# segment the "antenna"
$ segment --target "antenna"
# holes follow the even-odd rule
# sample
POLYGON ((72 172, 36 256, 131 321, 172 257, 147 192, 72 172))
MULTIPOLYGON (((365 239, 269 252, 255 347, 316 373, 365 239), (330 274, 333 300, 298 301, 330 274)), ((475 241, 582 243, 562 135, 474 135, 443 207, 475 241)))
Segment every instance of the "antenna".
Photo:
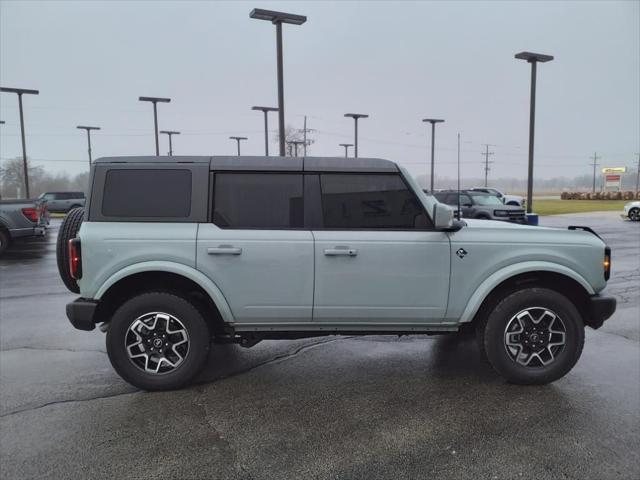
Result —
POLYGON ((462 216, 461 217, 460 192, 460 132, 457 135, 457 192, 458 190, 457 200, 458 220, 461 220, 462 216))

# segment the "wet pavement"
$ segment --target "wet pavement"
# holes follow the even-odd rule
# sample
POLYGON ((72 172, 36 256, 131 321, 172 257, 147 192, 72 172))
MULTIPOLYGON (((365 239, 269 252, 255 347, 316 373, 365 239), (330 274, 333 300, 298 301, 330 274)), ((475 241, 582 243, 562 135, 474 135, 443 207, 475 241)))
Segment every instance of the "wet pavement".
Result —
POLYGON ((47 239, 18 245, 0 260, 0 473, 3 478, 152 478, 175 479, 363 478, 611 479, 640 479, 640 223, 633 224, 610 212, 541 218, 541 224, 550 226, 585 225, 595 228, 613 249, 613 275, 606 292, 619 298, 618 312, 598 332, 588 329, 583 357, 566 377, 548 386, 525 387, 507 384, 482 362, 473 340, 461 337, 332 337, 293 341, 265 341, 248 350, 234 345, 214 346, 206 372, 194 386, 177 392, 149 393, 138 391, 117 377, 106 356, 103 333, 74 331, 64 315, 64 305, 73 298, 58 278, 55 257, 55 238, 59 221, 53 224, 47 239))

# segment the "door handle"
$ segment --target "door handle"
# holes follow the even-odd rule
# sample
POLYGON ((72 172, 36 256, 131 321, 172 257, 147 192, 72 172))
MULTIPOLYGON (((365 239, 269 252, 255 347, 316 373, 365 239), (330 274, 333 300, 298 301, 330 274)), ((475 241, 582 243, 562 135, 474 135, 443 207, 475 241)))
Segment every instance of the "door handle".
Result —
POLYGON ((353 257, 357 255, 357 251, 356 249, 348 248, 334 248, 332 249, 325 249, 324 251, 324 255, 329 256, 348 256, 353 257))
POLYGON ((219 245, 221 246, 207 248, 207 253, 210 255, 240 255, 242 252, 242 248, 234 247, 230 245, 219 245))

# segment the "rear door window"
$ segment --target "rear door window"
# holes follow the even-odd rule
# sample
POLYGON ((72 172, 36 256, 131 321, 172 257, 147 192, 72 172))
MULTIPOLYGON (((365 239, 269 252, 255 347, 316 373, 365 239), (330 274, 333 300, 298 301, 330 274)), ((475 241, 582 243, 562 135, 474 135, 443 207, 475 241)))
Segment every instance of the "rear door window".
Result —
POLYGON ((231 172, 229 173, 216 173, 214 181, 213 223, 222 228, 249 229, 290 229, 303 228, 304 207, 303 200, 303 175, 299 173, 255 173, 231 172))
POLYGON ((432 227, 431 223, 418 199, 407 186, 399 174, 320 174, 323 225, 325 229, 383 229, 400 230, 427 229, 432 227))
POLYGON ((186 169, 111 169, 106 174, 102 204, 102 215, 106 217, 179 218, 190 216, 191 204, 192 178, 191 171, 186 169))

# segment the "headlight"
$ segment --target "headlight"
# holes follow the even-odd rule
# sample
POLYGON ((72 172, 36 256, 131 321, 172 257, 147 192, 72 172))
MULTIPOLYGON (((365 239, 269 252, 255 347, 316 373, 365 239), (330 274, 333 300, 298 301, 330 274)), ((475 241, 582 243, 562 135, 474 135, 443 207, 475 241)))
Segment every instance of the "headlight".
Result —
POLYGON ((501 217, 507 217, 509 213, 507 212, 509 211, 499 210, 494 210, 494 216, 501 217))

